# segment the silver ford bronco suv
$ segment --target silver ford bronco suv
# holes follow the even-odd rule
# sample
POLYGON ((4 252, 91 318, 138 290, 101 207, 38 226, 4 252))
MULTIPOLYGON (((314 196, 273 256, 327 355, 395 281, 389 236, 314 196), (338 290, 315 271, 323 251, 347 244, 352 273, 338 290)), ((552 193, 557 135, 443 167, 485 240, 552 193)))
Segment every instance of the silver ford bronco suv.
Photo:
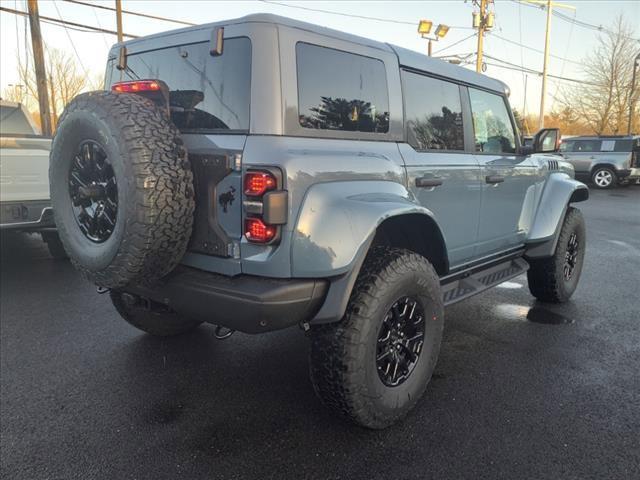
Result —
POLYGON ((585 226, 581 212, 571 205, 588 199, 588 187, 574 179, 574 169, 555 154, 560 138, 556 129, 538 131, 531 146, 522 146, 508 101, 508 90, 502 82, 399 47, 271 15, 258 15, 153 35, 113 46, 106 69, 106 91, 81 94, 66 107, 52 144, 50 176, 52 201, 62 241, 75 267, 103 291, 109 291, 114 307, 127 322, 152 335, 173 335, 188 332, 204 322, 216 325, 216 336, 225 337, 236 331, 255 334, 300 325, 310 337, 310 374, 316 393, 326 405, 362 426, 384 428, 408 413, 424 393, 438 359, 446 307, 527 271, 530 292, 542 302, 566 302, 579 282, 585 251, 585 226))

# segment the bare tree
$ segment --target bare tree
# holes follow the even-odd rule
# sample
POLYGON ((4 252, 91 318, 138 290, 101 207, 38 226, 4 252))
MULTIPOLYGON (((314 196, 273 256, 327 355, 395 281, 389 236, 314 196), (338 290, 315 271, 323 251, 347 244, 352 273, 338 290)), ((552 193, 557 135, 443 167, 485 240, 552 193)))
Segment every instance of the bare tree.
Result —
MULTIPOLYGON (((87 88, 89 84, 95 82, 80 72, 73 57, 61 50, 49 47, 46 51, 46 69, 49 92, 50 110, 52 114, 52 124, 55 129, 59 116, 66 105, 78 94, 87 88)), ((37 90, 34 71, 32 67, 33 61, 29 67, 18 58, 18 64, 20 80, 25 87, 24 103, 29 110, 37 110, 37 90)))
MULTIPOLYGON (((636 85, 634 92, 630 92, 634 58, 640 47, 637 40, 633 38, 635 32, 630 24, 620 15, 616 20, 612 30, 600 36, 598 45, 593 52, 583 60, 585 83, 577 86, 573 85, 561 90, 558 100, 578 118, 582 119, 594 134, 617 134, 625 132, 628 116, 629 100, 637 101, 640 96, 640 86, 636 85)), ((636 128, 640 126, 640 119, 633 119, 636 128)))

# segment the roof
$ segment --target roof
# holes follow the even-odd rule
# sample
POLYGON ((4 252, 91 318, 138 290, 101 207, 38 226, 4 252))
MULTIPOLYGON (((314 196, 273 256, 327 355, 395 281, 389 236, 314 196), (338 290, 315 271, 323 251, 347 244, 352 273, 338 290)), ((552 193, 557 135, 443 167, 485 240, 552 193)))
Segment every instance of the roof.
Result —
MULTIPOLYGON (((134 47, 150 40, 164 38, 198 30, 210 30, 215 27, 249 23, 266 23, 293 28, 318 34, 396 54, 399 60, 400 65, 431 73, 458 81, 503 93, 510 93, 507 85, 500 81, 465 68, 401 47, 389 44, 301 21, 277 15, 262 13, 257 13, 238 18, 168 31, 123 42, 128 47, 134 47)), ((118 47, 117 43, 112 50, 118 47)))
POLYGON ((572 136, 566 140, 605 140, 603 139, 612 140, 628 140, 638 138, 640 138, 640 136, 632 134, 633 135, 582 135, 572 136))

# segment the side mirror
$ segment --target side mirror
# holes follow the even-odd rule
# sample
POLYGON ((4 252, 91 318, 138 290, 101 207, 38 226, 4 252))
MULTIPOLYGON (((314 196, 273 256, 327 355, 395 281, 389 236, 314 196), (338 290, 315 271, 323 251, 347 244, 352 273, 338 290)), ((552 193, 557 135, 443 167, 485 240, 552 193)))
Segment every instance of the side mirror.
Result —
POLYGON ((560 131, 558 128, 545 128, 538 131, 533 138, 533 148, 535 153, 549 153, 556 152, 559 150, 561 138, 560 131))

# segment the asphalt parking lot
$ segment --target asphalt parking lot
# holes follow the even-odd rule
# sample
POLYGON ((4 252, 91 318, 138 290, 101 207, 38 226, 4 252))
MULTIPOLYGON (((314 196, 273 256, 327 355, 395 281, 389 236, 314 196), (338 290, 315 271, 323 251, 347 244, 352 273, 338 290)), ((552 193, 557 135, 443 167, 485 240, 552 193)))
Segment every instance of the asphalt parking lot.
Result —
POLYGON ((345 423, 324 409, 315 397, 307 373, 307 341, 302 331, 295 328, 262 336, 236 335, 223 342, 216 340, 209 325, 177 339, 155 339, 132 328, 117 316, 106 295, 100 295, 65 262, 53 261, 38 238, 5 236, 2 242, 0 328, 0 449, 2 478, 11 479, 343 478, 348 479, 463 478, 638 479, 640 470, 640 187, 633 186, 606 192, 592 191, 591 201, 581 205, 587 222, 588 247, 582 281, 571 303, 560 306, 537 305, 527 291, 525 275, 447 310, 443 348, 436 372, 424 398, 403 422, 385 431, 368 431, 345 423))

